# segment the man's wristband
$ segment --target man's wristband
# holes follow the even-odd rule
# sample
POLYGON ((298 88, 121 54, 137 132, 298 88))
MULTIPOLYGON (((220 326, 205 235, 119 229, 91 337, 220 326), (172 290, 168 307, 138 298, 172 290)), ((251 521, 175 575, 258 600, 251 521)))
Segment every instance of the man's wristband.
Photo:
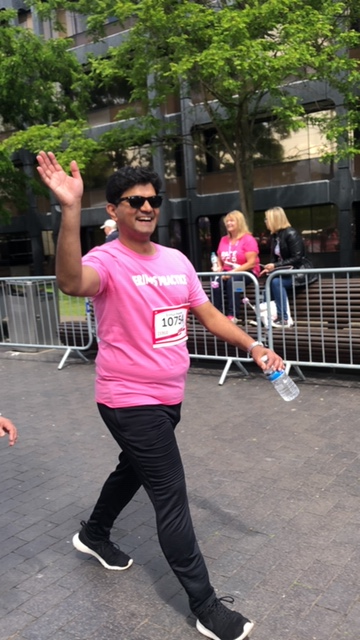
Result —
POLYGON ((264 346, 262 342, 258 341, 254 341, 249 347, 247 350, 248 355, 252 356, 251 355, 251 354, 254 348, 258 346, 264 346))

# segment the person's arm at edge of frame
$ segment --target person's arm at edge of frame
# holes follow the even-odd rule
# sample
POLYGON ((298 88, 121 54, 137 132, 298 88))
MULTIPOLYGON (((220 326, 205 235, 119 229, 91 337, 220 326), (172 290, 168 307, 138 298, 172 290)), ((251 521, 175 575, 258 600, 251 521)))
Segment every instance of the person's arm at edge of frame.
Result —
POLYGON ((81 202, 83 191, 83 182, 76 162, 72 161, 70 165, 71 176, 68 176, 57 161, 54 154, 41 151, 37 158, 39 163, 38 172, 43 182, 51 189, 61 205, 61 221, 56 250, 56 274, 58 285, 63 292, 69 295, 82 297, 95 295, 99 291, 100 281, 97 272, 90 267, 83 266, 81 260, 82 258, 80 236, 81 212, 81 202))
POLYGON ((4 437, 7 433, 8 434, 9 440, 9 446, 13 446, 16 443, 17 439, 17 429, 13 423, 8 419, 0 415, 0 437, 4 437))
POLYGON ((203 304, 191 309, 196 317, 203 326, 215 336, 241 349, 247 353, 251 347, 251 356, 257 365, 263 370, 267 368, 272 367, 277 370, 284 370, 284 364, 282 358, 273 351, 263 346, 259 345, 252 347, 253 343, 257 341, 240 328, 230 321, 208 301, 203 304), (267 356, 266 364, 261 358, 267 356))

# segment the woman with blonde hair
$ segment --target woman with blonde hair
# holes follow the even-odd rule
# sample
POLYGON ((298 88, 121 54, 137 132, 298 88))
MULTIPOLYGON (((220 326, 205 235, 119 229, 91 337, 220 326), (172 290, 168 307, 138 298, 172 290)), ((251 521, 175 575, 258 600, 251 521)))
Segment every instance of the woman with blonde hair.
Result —
POLYGON ((213 296, 214 304, 219 310, 224 312, 224 287, 226 291, 228 309, 227 310, 227 317, 236 324, 240 309, 240 293, 233 293, 233 281, 245 279, 245 283, 251 284, 251 278, 244 276, 244 272, 251 272, 258 276, 260 272, 259 257, 259 248, 256 240, 249 231, 243 212, 235 210, 228 213, 224 218, 224 223, 227 231, 227 235, 222 237, 217 250, 218 262, 218 270, 227 272, 230 275, 224 275, 220 280, 212 282, 213 288, 213 296))
MULTIPOLYGON (((265 213, 265 222, 266 226, 271 233, 271 262, 265 265, 264 269, 260 275, 266 275, 279 268, 299 268, 305 255, 305 248, 303 239, 299 232, 291 226, 283 208, 277 206, 269 209, 265 213)), ((271 296, 275 301, 277 312, 277 319, 271 323, 274 328, 290 327, 290 322, 288 316, 288 301, 287 290, 292 289, 292 276, 280 276, 271 279, 271 296)))

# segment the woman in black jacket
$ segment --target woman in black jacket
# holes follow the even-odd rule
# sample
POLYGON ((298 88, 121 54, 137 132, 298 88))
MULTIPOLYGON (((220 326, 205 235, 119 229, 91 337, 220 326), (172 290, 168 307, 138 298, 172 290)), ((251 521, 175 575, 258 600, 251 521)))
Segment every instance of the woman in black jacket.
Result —
MULTIPOLYGON (((281 207, 275 207, 265 211, 265 222, 267 227, 271 233, 271 256, 272 262, 266 264, 260 275, 267 274, 280 267, 287 268, 299 268, 305 255, 305 249, 302 237, 298 231, 292 227, 284 211, 281 207)), ((271 297, 275 300, 277 311, 277 319, 272 322, 272 326, 280 328, 290 326, 287 310, 288 304, 287 290, 292 288, 292 276, 280 276, 280 272, 278 277, 274 277, 271 281, 271 297)))

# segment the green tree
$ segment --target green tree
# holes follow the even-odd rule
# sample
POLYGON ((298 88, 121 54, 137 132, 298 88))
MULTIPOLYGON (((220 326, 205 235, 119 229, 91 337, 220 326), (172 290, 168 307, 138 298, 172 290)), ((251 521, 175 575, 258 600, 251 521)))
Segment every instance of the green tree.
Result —
POLYGON ((0 118, 2 133, 2 141, 0 145, 0 217, 7 219, 13 206, 22 211, 29 210, 29 189, 36 190, 42 189, 38 180, 32 178, 31 162, 26 162, 27 169, 23 171, 23 163, 16 161, 20 151, 24 149, 32 154, 37 153, 44 145, 47 149, 50 141, 54 151, 64 152, 71 140, 70 150, 74 152, 72 145, 77 142, 77 158, 85 163, 95 143, 85 137, 86 124, 84 120, 89 103, 88 93, 84 90, 85 76, 84 71, 74 55, 68 51, 69 41, 62 39, 46 41, 27 29, 13 25, 16 12, 4 9, 1 13, 0 44, 0 118))
POLYGON ((22 209, 24 209, 26 205, 26 178, 24 173, 19 171, 14 164, 10 155, 0 150, 0 219, 4 222, 9 222, 11 216, 10 203, 14 203, 22 209))
MULTIPOLYGON (((242 210, 248 215, 251 225, 254 161, 261 152, 258 124, 267 120, 266 143, 269 149, 269 132, 272 128, 285 134, 305 126, 305 108, 297 94, 297 83, 321 81, 341 95, 344 108, 324 118, 316 116, 316 105, 311 117, 329 140, 337 142, 333 155, 338 157, 359 152, 352 132, 359 126, 358 91, 360 76, 358 60, 347 53, 360 43, 359 33, 352 27, 360 16, 357 0, 261 0, 240 1, 236 0, 114 0, 79 0, 75 9, 87 16, 88 30, 96 37, 102 37, 107 18, 116 18, 121 25, 132 27, 121 45, 108 51, 107 58, 89 58, 89 72, 91 81, 105 92, 117 82, 127 82, 130 88, 130 102, 135 106, 139 101, 143 107, 142 116, 135 110, 121 113, 121 118, 137 115, 136 121, 129 121, 128 126, 107 135, 107 144, 111 145, 111 134, 118 144, 140 144, 175 132, 164 130, 164 122, 158 116, 158 108, 169 96, 186 88, 190 95, 196 93, 198 101, 205 110, 223 148, 232 161, 236 172, 242 210)), ((49 15, 58 7, 74 10, 73 1, 53 0, 43 3, 38 0, 35 4, 40 11, 49 15)))

